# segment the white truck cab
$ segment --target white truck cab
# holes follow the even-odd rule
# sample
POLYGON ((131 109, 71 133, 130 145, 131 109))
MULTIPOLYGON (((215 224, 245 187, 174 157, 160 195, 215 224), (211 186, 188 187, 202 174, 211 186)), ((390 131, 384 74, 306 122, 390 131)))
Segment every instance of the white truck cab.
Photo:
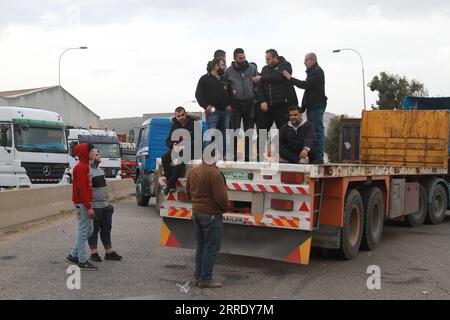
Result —
POLYGON ((121 162, 120 143, 116 133, 114 131, 99 129, 72 128, 68 130, 69 156, 70 172, 72 172, 73 168, 78 161, 77 157, 75 155, 75 146, 81 143, 90 143, 94 145, 96 149, 100 152, 102 159, 100 166, 105 171, 105 178, 110 179, 121 179, 121 162))
POLYGON ((66 173, 68 166, 68 149, 65 131, 65 125, 58 113, 29 107, 0 107, 0 189, 25 188, 48 186, 68 183, 68 177, 66 173))

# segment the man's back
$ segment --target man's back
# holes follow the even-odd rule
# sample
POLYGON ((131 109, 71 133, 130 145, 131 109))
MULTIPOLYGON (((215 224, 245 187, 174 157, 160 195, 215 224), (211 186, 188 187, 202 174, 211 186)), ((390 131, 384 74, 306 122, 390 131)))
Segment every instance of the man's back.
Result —
POLYGON ((219 170, 215 165, 209 165, 204 163, 189 170, 187 177, 186 194, 188 200, 192 200, 193 206, 193 213, 224 214, 228 209, 228 200, 227 191, 225 185, 225 181, 223 176, 219 170))

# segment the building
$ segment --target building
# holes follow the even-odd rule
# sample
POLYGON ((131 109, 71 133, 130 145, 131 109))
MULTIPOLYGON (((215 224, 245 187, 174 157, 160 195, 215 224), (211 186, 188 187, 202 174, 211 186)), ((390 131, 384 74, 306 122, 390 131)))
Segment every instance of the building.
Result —
POLYGON ((67 126, 80 127, 88 128, 90 126, 96 128, 100 127, 100 117, 91 110, 61 86, 53 86, 41 88, 8 91, 0 92, 0 107, 5 106, 17 106, 38 108, 59 113, 67 126))

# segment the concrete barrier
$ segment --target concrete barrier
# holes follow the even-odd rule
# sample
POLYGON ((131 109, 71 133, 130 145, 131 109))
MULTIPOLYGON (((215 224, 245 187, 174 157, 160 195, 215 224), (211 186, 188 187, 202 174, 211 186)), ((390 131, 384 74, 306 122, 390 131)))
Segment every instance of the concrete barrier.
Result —
MULTIPOLYGON (((74 206, 71 200, 72 194, 72 185, 66 185, 64 186, 58 186, 43 188, 28 189, 5 191, 0 191, 0 229, 1 229, 46 218, 68 211, 73 210, 74 206)), ((126 179, 122 180, 107 181, 109 192, 109 200, 113 201, 127 197, 135 192, 135 186, 132 179, 126 179)))

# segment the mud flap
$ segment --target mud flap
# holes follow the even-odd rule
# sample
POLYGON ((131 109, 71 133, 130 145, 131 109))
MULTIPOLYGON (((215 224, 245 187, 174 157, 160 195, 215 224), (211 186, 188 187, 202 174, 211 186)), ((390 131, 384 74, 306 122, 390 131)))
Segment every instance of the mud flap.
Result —
MULTIPOLYGON (((310 250, 311 246, 311 232, 307 231, 255 226, 246 226, 234 224, 228 224, 224 223, 223 230, 221 253, 225 253, 262 258, 306 265, 309 263, 310 250)), ((162 217, 160 241, 161 246, 191 249, 196 249, 196 242, 192 224, 192 220, 162 217)))

